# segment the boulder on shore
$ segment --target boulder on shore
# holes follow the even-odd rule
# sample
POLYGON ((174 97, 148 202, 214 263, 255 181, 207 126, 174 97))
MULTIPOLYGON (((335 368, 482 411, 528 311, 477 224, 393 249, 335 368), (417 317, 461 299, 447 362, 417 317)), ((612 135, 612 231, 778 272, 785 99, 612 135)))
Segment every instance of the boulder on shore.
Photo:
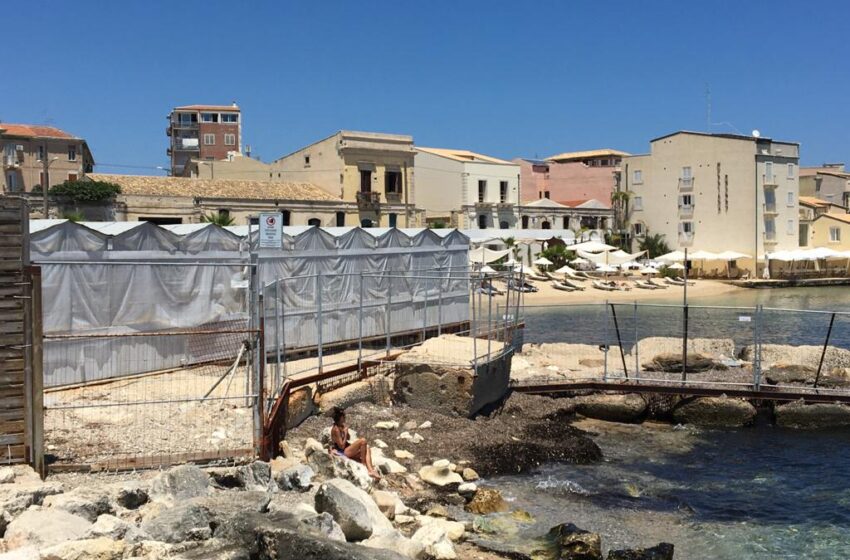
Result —
POLYGON ((689 424, 705 427, 738 427, 751 424, 754 420, 757 412, 754 406, 747 401, 723 397, 703 397, 684 401, 673 410, 673 418, 676 423, 689 424))
POLYGON ((92 525, 90 521, 84 518, 59 509, 45 508, 38 507, 26 510, 9 523, 4 536, 4 543, 9 550, 29 545, 41 548, 68 541, 80 539, 92 525))
POLYGON ((845 405, 829 403, 806 404, 800 401, 777 406, 775 411, 776 424, 781 427, 801 429, 818 429, 850 426, 850 407, 845 405))
POLYGON ((381 512, 377 505, 368 494, 348 481, 341 479, 333 479, 321 484, 315 498, 315 508, 318 513, 326 512, 330 513, 338 524, 349 541, 358 541, 367 539, 373 535, 392 531, 393 527, 391 523, 381 512))
POLYGON ((549 553, 546 557, 562 560, 603 560, 600 535, 579 528, 571 523, 566 524, 559 524, 551 529, 544 539, 547 543, 544 548, 543 554, 549 553))
POLYGON ((652 547, 640 549, 632 549, 612 550, 608 552, 607 560, 673 560, 674 556, 674 545, 669 543, 661 543, 652 547))
MULTIPOLYGON (((648 362, 644 363, 642 367, 645 371, 674 373, 683 371, 683 357, 681 353, 666 353, 656 355, 648 362)), ((729 368, 719 361, 705 355, 697 353, 687 355, 687 363, 685 371, 689 373, 699 373, 714 370, 725 370, 729 368)))
POLYGON ((486 488, 478 488, 472 499, 465 507, 466 511, 477 514, 482 515, 499 512, 503 512, 508 510, 507 504, 502 497, 498 490, 486 488))
POLYGON ((647 409, 645 400, 637 394, 631 393, 629 394, 599 394, 576 397, 576 412, 586 417, 596 419, 614 422, 631 423, 639 423, 643 418, 647 409))
POLYGON ((451 469, 451 463, 446 459, 434 461, 432 465, 423 467, 419 471, 419 475, 422 480, 434 486, 443 487, 453 485, 458 485, 464 482, 462 476, 451 469))
POLYGON ((168 504, 176 504, 188 499, 206 495, 209 490, 209 475, 195 465, 179 465, 159 474, 153 479, 148 493, 150 498, 155 501, 159 501, 168 504))

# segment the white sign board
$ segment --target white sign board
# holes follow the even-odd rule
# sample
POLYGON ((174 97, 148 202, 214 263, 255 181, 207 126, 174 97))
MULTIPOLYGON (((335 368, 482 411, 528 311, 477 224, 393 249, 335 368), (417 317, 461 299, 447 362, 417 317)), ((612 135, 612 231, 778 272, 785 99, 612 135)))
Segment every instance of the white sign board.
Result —
POLYGON ((282 213, 260 213, 259 218, 259 248, 282 248, 282 213))

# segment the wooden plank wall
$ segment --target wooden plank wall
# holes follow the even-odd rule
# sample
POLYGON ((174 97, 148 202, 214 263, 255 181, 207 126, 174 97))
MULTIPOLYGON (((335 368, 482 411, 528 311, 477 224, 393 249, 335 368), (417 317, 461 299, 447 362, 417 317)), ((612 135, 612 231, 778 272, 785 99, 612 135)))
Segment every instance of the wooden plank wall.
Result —
POLYGON ((25 269, 27 257, 24 241, 27 237, 28 213, 25 202, 21 199, 0 196, 0 464, 28 462, 28 433, 26 388, 27 356, 29 349, 26 315, 29 302, 29 285, 25 269))

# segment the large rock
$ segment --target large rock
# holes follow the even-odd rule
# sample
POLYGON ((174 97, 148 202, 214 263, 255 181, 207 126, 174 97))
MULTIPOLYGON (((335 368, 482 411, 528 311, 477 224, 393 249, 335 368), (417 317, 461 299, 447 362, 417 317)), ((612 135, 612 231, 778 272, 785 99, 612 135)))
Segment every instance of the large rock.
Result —
POLYGON ((126 543, 120 540, 115 540, 106 537, 96 538, 66 542, 49 547, 42 551, 40 558, 44 560, 121 560, 124 556, 126 543))
POLYGON ((508 507, 498 490, 486 488, 478 488, 470 503, 466 504, 465 509, 470 512, 481 515, 486 515, 492 513, 508 511, 508 507))
POLYGON ((458 557, 445 528, 435 523, 432 523, 421 526, 410 539, 415 543, 422 545, 427 556, 435 560, 452 560, 458 557))
MULTIPOLYGON (((681 372, 683 368, 683 361, 681 353, 666 353, 656 355, 649 361, 643 364, 643 370, 651 372, 681 372)), ((689 353, 687 359, 686 373, 697 373, 715 370, 725 370, 729 368, 719 361, 711 357, 697 353, 689 353)))
POLYGON ((307 516, 301 519, 301 523, 313 531, 333 541, 346 542, 346 537, 340 525, 336 523, 332 515, 326 512, 311 516, 307 516))
POLYGON ((629 394, 600 394, 576 397, 576 412, 586 417, 614 422, 633 423, 639 422, 644 418, 646 410, 646 401, 637 394, 629 394))
POLYGON ((754 420, 757 412, 754 406, 746 401, 723 397, 703 397, 683 402, 673 410, 673 418, 676 423, 689 424, 705 427, 738 427, 751 424, 754 420))
POLYGON ((373 466, 384 474, 402 474, 407 472, 407 468, 396 461, 385 456, 381 448, 371 448, 373 466))
POLYGON ((560 560, 602 560, 601 539, 599 535, 581 529, 572 524, 561 524, 552 528, 546 537, 550 548, 556 553, 551 557, 560 560))
POLYGON ((829 388, 847 387, 850 383, 847 378, 822 371, 821 376, 817 378, 817 369, 809 366, 797 364, 775 364, 763 374, 767 384, 774 385, 814 385, 815 381, 818 380, 818 386, 829 388))
POLYGON ((43 505, 50 508, 59 509, 84 518, 94 523, 101 514, 115 513, 108 494, 105 488, 79 487, 69 492, 49 496, 44 499, 43 505))
POLYGON ((148 496, 153 500, 169 504, 176 504, 188 499, 206 495, 209 489, 209 477, 203 470, 193 465, 180 465, 161 473, 152 480, 148 496))
POLYGON ((0 485, 0 509, 6 511, 11 517, 15 517, 33 505, 41 505, 46 497, 62 493, 64 488, 60 482, 43 482, 37 477, 17 477, 15 483, 0 485))
POLYGON ((27 545, 43 548, 66 541, 81 539, 92 524, 88 519, 58 509, 34 508, 23 512, 19 515, 8 525, 5 535, 6 546, 10 549, 18 548, 27 545))
POLYGON ((458 541, 464 536, 466 528, 464 523, 450 520, 438 517, 433 517, 425 515, 417 518, 420 527, 424 527, 430 525, 435 525, 444 531, 449 539, 452 541, 458 541))
POLYGON ((373 490, 371 496, 381 512, 389 519, 392 520, 398 514, 404 514, 408 509, 400 499, 396 493, 382 490, 373 490))
POLYGON ((164 509, 157 514, 147 518, 143 522, 141 528, 146 533, 154 540, 170 543, 180 543, 185 541, 209 539, 212 535, 212 519, 207 509, 193 503, 183 503, 171 508, 164 509))
POLYGON ((228 489, 235 488, 248 490, 269 491, 275 491, 277 487, 276 483, 272 483, 272 477, 271 466, 268 462, 256 461, 251 464, 217 469, 210 469, 207 473, 209 477, 218 488, 223 488, 228 489))
POLYGON ((84 536, 87 539, 93 539, 102 537, 116 540, 120 539, 124 539, 127 534, 135 530, 135 526, 113 515, 105 514, 99 517, 95 522, 87 531, 84 536))
POLYGON ((363 490, 370 490, 372 486, 372 480, 366 467, 360 463, 351 459, 330 453, 315 440, 309 440, 305 447, 305 453, 308 465, 318 474, 328 479, 333 478, 339 478, 351 481, 363 490))
POLYGON ((126 509, 133 510, 147 503, 149 496, 146 488, 136 481, 129 481, 120 485, 117 490, 116 501, 120 506, 126 509))
POLYGON ((6 484, 13 483, 16 477, 16 473, 12 467, 4 467, 0 469, 0 484, 6 484))
POLYGON ((446 459, 434 461, 431 465, 422 467, 419 471, 419 475, 422 480, 432 485, 440 487, 463 484, 463 477, 452 470, 451 463, 446 459))
POLYGON ((247 512, 265 513, 268 509, 272 494, 261 491, 235 491, 221 492, 192 499, 186 503, 200 507, 207 513, 212 524, 218 526, 229 522, 234 518, 247 512))
POLYGON ((607 560, 673 560, 674 556, 674 545, 669 543, 661 543, 653 547, 641 549, 634 549, 612 550, 608 552, 607 560))
MULTIPOLYGON (((734 340, 730 338, 695 338, 689 337, 687 342, 688 354, 702 354, 716 359, 721 357, 732 358, 736 355, 736 346, 734 340)), ((640 356, 655 356, 661 354, 682 354, 682 339, 675 337, 648 337, 640 340, 637 349, 640 356)), ((627 358, 634 359, 634 347, 627 358)))
POLYGON ((348 481, 341 479, 334 479, 326 482, 321 485, 315 497, 316 512, 328 512, 341 527, 348 540, 355 541, 364 540, 375 534, 392 531, 392 524, 381 512, 379 508, 368 494, 348 481))
POLYGON ((777 406, 774 411, 777 425, 781 427, 801 429, 819 429, 850 426, 850 407, 845 405, 829 403, 807 404, 800 402, 793 402, 788 404, 777 406))
POLYGON ((390 550, 395 551, 409 558, 416 560, 422 560, 426 557, 425 546, 421 543, 405 537, 400 531, 396 530, 375 535, 359 543, 363 546, 376 549, 390 550))
MULTIPOLYGON (((802 345, 798 346, 770 344, 761 344, 761 363, 763 368, 768 369, 777 364, 799 364, 814 368, 818 367, 824 347, 813 345, 802 345)), ((828 346, 824 358, 824 372, 830 371, 834 368, 850 368, 850 350, 833 346, 828 346)), ((750 345, 743 349, 741 357, 747 361, 753 361, 754 353, 754 346, 750 345)))
POLYGON ((293 490, 300 491, 304 491, 309 490, 312 485, 312 480, 315 474, 312 468, 309 465, 299 464, 290 467, 275 474, 275 479, 279 488, 289 491, 293 490))

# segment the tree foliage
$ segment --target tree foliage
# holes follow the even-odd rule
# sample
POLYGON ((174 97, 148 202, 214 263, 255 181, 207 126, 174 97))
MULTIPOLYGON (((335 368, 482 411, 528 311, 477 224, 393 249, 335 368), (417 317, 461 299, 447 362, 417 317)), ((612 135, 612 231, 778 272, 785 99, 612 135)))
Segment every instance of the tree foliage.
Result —
POLYGON ((201 220, 202 222, 215 224, 223 227, 232 225, 234 223, 234 219, 227 214, 220 212, 214 212, 216 213, 206 214, 202 215, 201 220))
POLYGON ((556 244, 550 246, 542 251, 541 251, 539 255, 548 259, 553 263, 553 269, 557 269, 567 264, 570 256, 565 246, 560 244, 556 244))
POLYGON ((643 251, 647 251, 647 256, 651 259, 657 258, 659 256, 671 252, 666 242, 663 234, 651 234, 647 233, 645 237, 639 241, 639 249, 643 251))
POLYGON ((82 203, 101 202, 112 199, 121 192, 121 188, 116 184, 104 181, 86 181, 77 180, 73 181, 67 181, 53 186, 48 189, 48 193, 53 196, 67 198, 76 203, 82 203))

